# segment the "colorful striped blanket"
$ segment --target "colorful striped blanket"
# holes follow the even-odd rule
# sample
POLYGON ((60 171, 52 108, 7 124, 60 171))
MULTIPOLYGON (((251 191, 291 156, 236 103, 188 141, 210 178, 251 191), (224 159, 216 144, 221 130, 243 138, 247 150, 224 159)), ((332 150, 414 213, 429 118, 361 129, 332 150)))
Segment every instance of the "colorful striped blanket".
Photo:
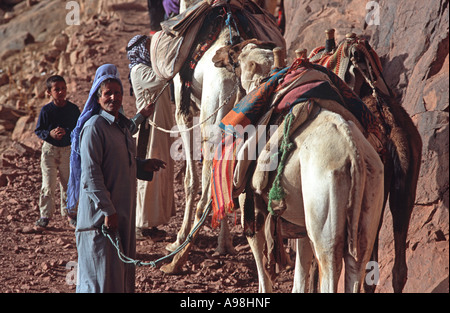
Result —
POLYGON ((213 215, 212 223, 213 227, 217 226, 219 221, 225 217, 227 213, 231 213, 234 209, 233 192, 233 175, 236 162, 236 156, 237 148, 244 140, 242 131, 247 126, 256 124, 269 105, 271 97, 278 86, 279 81, 286 73, 288 69, 273 70, 268 79, 242 99, 223 119, 219 125, 224 130, 222 142, 217 149, 214 157, 211 184, 213 215))

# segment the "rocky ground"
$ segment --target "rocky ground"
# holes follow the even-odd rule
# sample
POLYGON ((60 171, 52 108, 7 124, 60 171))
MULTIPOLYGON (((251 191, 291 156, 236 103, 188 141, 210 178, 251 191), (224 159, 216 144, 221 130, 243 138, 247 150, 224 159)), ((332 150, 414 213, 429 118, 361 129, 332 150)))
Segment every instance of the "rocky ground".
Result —
MULTIPOLYGON (((149 27, 145 1, 89 1, 81 0, 81 25, 67 26, 65 1, 31 1, 9 0, 0 2, 0 293, 71 293, 75 291, 73 283, 74 265, 77 259, 74 231, 58 213, 45 230, 33 226, 39 216, 38 201, 41 178, 39 162, 41 144, 33 132, 38 111, 48 101, 43 92, 43 83, 48 75, 58 73, 67 78, 69 90, 69 99, 82 109, 88 94, 96 68, 105 63, 113 63, 118 66, 126 90, 128 90, 128 63, 125 52, 126 43, 136 34, 146 32, 149 27), (17 4, 12 10, 5 3, 17 4)), ((424 7, 424 2, 400 0, 396 2, 380 1, 382 24, 377 28, 363 27, 365 0, 343 1, 343 5, 315 0, 286 0, 287 23, 286 36, 291 56, 295 49, 307 42, 309 50, 323 42, 317 34, 333 25, 340 36, 350 31, 362 32, 372 36, 371 43, 382 58, 388 82, 404 100, 405 107, 420 131, 424 144, 423 160, 415 208, 411 221, 407 252, 409 275, 405 292, 448 292, 448 59, 448 1, 432 1, 424 7), (410 40, 404 34, 408 28, 418 29, 415 40, 410 40)), ((159 268, 143 267, 137 269, 136 285, 138 293, 226 293, 230 292, 253 293, 258 291, 256 269, 250 249, 243 235, 238 213, 229 217, 237 256, 219 256, 214 254, 218 231, 212 228, 208 219, 180 275, 165 275, 159 268)), ((146 238, 137 242, 138 259, 150 261, 166 256, 165 245, 174 241, 181 223, 184 206, 183 174, 182 163, 177 163, 175 179, 177 214, 163 229, 167 235, 156 241, 146 238)), ((390 271, 393 263, 393 244, 390 215, 387 210, 380 238, 380 285, 377 292, 392 292, 390 271)), ((273 290, 278 293, 289 292, 292 287, 292 269, 281 273, 273 290)), ((124 98, 125 114, 131 117, 135 113, 134 100, 127 92, 124 98)))
MULTIPOLYGON (((7 186, 0 189, 0 271, 0 293, 71 293, 75 291, 73 280, 77 258, 74 230, 69 226, 66 219, 57 212, 47 228, 35 227, 34 222, 39 218, 38 201, 41 175, 39 169, 39 152, 15 143, 2 154, 2 171, 8 172, 7 186)), ((180 275, 166 275, 158 268, 166 262, 158 263, 156 268, 145 266, 137 268, 136 292, 156 293, 189 292, 197 293, 210 292, 237 292, 252 293, 257 292, 258 286, 256 269, 252 255, 246 240, 243 236, 241 226, 235 223, 235 217, 239 222, 239 215, 229 217, 234 237, 234 244, 238 253, 234 256, 219 256, 214 254, 218 232, 210 227, 210 218, 207 221, 180 275)), ((165 246, 176 239, 176 235, 182 220, 183 192, 179 179, 176 183, 177 204, 178 212, 169 225, 160 228, 168 235, 155 241, 148 237, 137 241, 137 258, 145 262, 154 261, 166 255, 165 246)), ((275 292, 288 292, 291 287, 292 275, 291 271, 286 271, 280 278, 275 286, 275 292)), ((179 163, 176 169, 181 170, 179 163)))

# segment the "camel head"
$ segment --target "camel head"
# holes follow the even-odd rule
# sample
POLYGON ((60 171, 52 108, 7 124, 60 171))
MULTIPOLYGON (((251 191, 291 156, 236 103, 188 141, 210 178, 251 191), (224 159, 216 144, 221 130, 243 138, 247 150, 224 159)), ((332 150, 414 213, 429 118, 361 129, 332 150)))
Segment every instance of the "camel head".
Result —
POLYGON ((268 76, 274 62, 273 49, 277 46, 271 42, 265 42, 255 39, 251 39, 232 46, 227 46, 220 48, 212 59, 216 67, 224 67, 231 72, 234 72, 237 76, 241 78, 242 87, 245 89, 247 93, 260 84, 261 80, 268 76))

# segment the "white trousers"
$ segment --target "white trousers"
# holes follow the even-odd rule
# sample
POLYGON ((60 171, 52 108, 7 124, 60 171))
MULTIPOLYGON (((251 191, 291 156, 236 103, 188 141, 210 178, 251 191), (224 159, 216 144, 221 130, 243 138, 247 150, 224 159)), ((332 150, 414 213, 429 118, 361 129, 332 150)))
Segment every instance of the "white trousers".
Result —
POLYGON ((42 148, 41 157, 42 185, 40 194, 39 205, 41 217, 51 218, 54 212, 56 199, 55 198, 58 174, 59 172, 60 190, 60 199, 61 215, 66 217, 67 213, 66 203, 67 195, 67 188, 70 172, 70 159, 71 147, 56 147, 44 141, 42 148))

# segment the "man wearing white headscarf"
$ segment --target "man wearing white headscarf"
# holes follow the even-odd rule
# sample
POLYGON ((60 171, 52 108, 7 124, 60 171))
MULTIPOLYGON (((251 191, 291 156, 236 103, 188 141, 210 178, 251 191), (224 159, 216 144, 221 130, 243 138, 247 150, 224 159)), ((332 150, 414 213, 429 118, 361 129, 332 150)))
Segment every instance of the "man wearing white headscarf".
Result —
POLYGON ((123 253, 131 258, 135 258, 136 252, 135 226, 136 178, 151 179, 151 173, 165 167, 165 162, 158 160, 141 160, 136 157, 136 146, 130 132, 132 122, 119 112, 122 106, 123 89, 117 69, 114 65, 106 64, 98 68, 87 102, 72 134, 71 172, 68 189, 68 209, 71 210, 78 201, 76 237, 78 257, 77 293, 90 293, 135 292, 135 264, 124 264, 119 258, 116 249, 102 233, 102 225, 112 234, 118 234, 123 253))
MULTIPOLYGON (((156 227, 169 223, 171 217, 175 215, 174 190, 173 184, 174 176, 174 162, 170 155, 170 147, 173 141, 170 135, 150 127, 148 120, 140 125, 138 139, 138 154, 143 153, 139 157, 161 159, 167 161, 166 170, 155 174, 152 181, 138 181, 137 191, 136 224, 138 237, 147 235, 157 240, 164 236, 164 232, 156 227)), ((136 100, 136 107, 138 111, 147 105, 150 100, 161 91, 167 82, 158 78, 151 67, 149 48, 151 39, 144 35, 135 35, 127 45, 127 55, 130 62, 130 80, 136 100)), ((154 114, 148 118, 164 129, 170 129, 174 126, 173 113, 170 101, 169 88, 165 88, 161 95, 156 103, 154 114)))

